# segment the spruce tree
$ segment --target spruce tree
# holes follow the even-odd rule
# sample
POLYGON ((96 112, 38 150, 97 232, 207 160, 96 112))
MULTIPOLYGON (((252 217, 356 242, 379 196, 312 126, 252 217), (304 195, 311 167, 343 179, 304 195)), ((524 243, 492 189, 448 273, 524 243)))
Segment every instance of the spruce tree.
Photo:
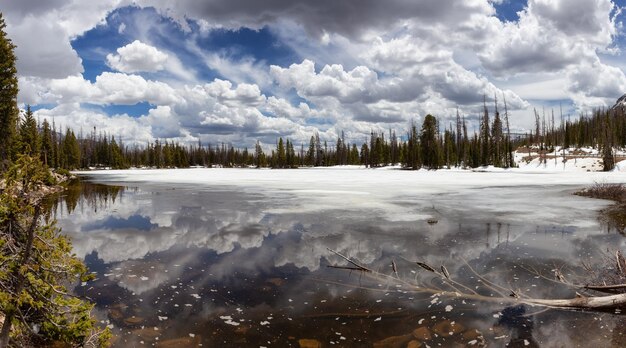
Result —
POLYGON ((490 162, 491 153, 490 144, 490 128, 489 115, 488 110, 486 104, 486 97, 484 97, 483 114, 480 125, 480 132, 479 139, 481 144, 480 151, 480 166, 487 166, 490 162))
POLYGON ((306 154, 306 165, 311 166, 315 166, 316 164, 316 148, 315 137, 311 136, 308 150, 306 154))
POLYGON ((503 156, 505 153, 503 146, 504 139, 503 138, 503 128, 499 112, 496 105, 494 120, 492 127, 491 136, 491 152, 492 162, 494 166, 498 167, 502 167, 504 163, 503 156))
POLYGON ((30 105, 28 105, 23 119, 20 125, 19 132, 19 146, 21 154, 27 154, 31 156, 35 156, 39 154, 40 148, 40 143, 37 122, 35 119, 32 111, 30 105))
POLYGON ((286 159, 286 153, 285 148, 282 137, 280 137, 277 146, 277 159, 276 164, 275 164, 277 168, 283 168, 285 167, 286 159))
POLYGON ((53 161, 54 157, 53 156, 53 142, 52 131, 49 124, 47 120, 44 119, 42 126, 41 143, 41 159, 44 164, 50 167, 54 167, 55 165, 53 161))
POLYGON ((430 169, 438 169, 440 166, 440 154, 439 143, 437 139, 437 121, 435 117, 429 114, 425 116, 420 135, 420 143, 422 151, 422 164, 430 169))
POLYGON ((61 343, 65 346, 105 346, 110 335, 109 331, 97 331, 96 322, 90 315, 93 305, 72 295, 68 287, 80 280, 86 281, 90 278, 84 265, 72 252, 72 247, 68 238, 60 233, 54 223, 44 218, 43 203, 37 194, 43 185, 52 181, 49 171, 36 157, 21 155, 4 175, 5 188, 0 194, 0 312, 3 316, 0 333, 0 347, 33 345, 40 346, 50 346, 61 343))
MULTIPOLYGON (((61 147, 63 168, 71 170, 76 169, 80 166, 80 148, 77 140, 73 131, 68 128, 64 139, 61 147)), ((160 164, 158 167, 160 168, 160 164)))
POLYGON ((14 51, 15 46, 7 36, 5 31, 6 25, 1 12, 0 15, 0 171, 5 170, 8 166, 13 158, 15 151, 15 142, 19 111, 17 105, 18 84, 16 62, 14 51))

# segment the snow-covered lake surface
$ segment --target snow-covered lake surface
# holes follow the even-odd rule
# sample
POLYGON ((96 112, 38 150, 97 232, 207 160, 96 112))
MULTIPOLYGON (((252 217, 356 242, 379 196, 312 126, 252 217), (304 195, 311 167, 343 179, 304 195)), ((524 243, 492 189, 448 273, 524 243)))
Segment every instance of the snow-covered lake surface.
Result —
POLYGON ((626 182, 625 172, 595 173, 525 169, 472 172, 456 170, 418 171, 340 167, 290 170, 218 169, 147 170, 80 172, 84 180, 58 200, 57 217, 64 232, 72 237, 75 249, 99 278, 76 289, 96 300, 101 318, 114 328, 118 346, 160 343, 214 346, 298 346, 299 339, 314 339, 326 346, 366 346, 393 336, 403 337, 424 326, 432 335, 429 346, 467 344, 475 339, 470 333, 477 329, 490 345, 537 343, 542 346, 611 345, 621 336, 621 316, 550 310, 533 315, 537 308, 429 297, 385 280, 364 279, 357 273, 326 267, 331 264, 346 265, 326 248, 334 249, 386 274, 392 274, 392 261, 397 264, 398 276, 405 280, 429 280, 413 261, 446 266, 454 278, 488 293, 466 267, 466 262, 498 284, 535 297, 567 297, 575 294, 527 271, 532 268, 551 278, 556 267, 573 280, 585 277, 581 262, 598 263, 606 250, 623 247, 623 236, 600 225, 597 212, 611 202, 573 196, 572 192, 596 182, 626 182), (453 336, 439 332, 454 322, 453 336), (591 334, 580 337, 580 328, 591 334))

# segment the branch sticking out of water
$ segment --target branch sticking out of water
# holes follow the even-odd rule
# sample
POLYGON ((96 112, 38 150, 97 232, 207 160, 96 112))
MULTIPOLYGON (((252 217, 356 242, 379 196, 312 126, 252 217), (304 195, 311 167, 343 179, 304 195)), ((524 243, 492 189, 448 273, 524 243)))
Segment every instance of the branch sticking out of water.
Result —
POLYGON ((372 270, 364 266, 348 257, 332 249, 328 248, 326 249, 333 253, 342 258, 351 264, 355 266, 358 270, 366 272, 373 272, 372 270))
MULTIPOLYGON (((412 291, 472 300, 516 304, 524 304, 549 308, 583 309, 596 310, 608 310, 626 306, 626 293, 612 295, 590 296, 583 296, 577 293, 576 298, 562 299, 551 299, 531 298, 518 291, 506 288, 494 283, 478 273, 466 261, 465 263, 472 273, 476 275, 485 286, 493 292, 490 296, 479 294, 474 291, 468 286, 453 280, 447 269, 443 265, 440 273, 424 262, 415 262, 418 266, 441 277, 451 290, 426 286, 418 283, 413 283, 398 277, 393 277, 370 269, 332 249, 327 249, 352 264, 355 267, 337 266, 328 266, 335 268, 343 269, 358 270, 370 273, 373 279, 386 279, 408 286, 412 291)), ((605 286, 577 285, 567 282, 564 278, 557 275, 557 280, 551 280, 557 283, 576 288, 604 292, 609 292, 626 288, 626 284, 609 285, 605 286)))

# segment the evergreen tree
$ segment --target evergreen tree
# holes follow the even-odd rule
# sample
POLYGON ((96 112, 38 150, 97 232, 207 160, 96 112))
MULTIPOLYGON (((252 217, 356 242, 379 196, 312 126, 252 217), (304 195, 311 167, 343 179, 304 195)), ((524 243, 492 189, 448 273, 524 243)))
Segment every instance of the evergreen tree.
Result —
POLYGON ((484 97, 483 114, 480 125, 480 132, 479 139, 481 143, 480 154, 480 165, 485 166, 490 164, 491 153, 490 142, 491 138, 490 133, 490 128, 489 115, 488 110, 486 104, 486 97, 484 97))
POLYGON ((315 137, 311 136, 308 150, 306 154, 306 165, 311 166, 315 166, 316 164, 316 148, 315 137))
POLYGON ((5 31, 6 25, 2 13, 0 13, 0 172, 6 169, 10 163, 15 153, 15 142, 19 111, 17 105, 18 84, 17 71, 15 63, 16 59, 14 52, 15 46, 7 36, 5 31))
POLYGON ((33 331, 34 326, 39 328, 37 333, 33 338, 38 346, 49 346, 55 341, 71 346, 104 346, 109 337, 110 332, 97 332, 94 319, 90 315, 93 305, 70 294, 66 287, 81 279, 85 281, 89 279, 86 267, 72 252, 72 247, 68 238, 59 233, 53 222, 45 222, 41 200, 35 194, 44 183, 51 181, 50 173, 37 157, 22 155, 5 175, 6 187, 0 195, 0 309, 4 319, 0 333, 0 347, 23 346, 21 342, 22 337, 33 331))
POLYGON ((459 112, 458 108, 457 106, 456 115, 456 154, 457 152, 456 165, 458 167, 460 167, 462 162, 464 159, 462 155, 463 151, 463 137, 462 128, 463 126, 459 112))
POLYGON ((320 134, 316 132, 315 137, 315 166, 321 166, 323 163, 323 152, 319 135, 320 134))
POLYGON ((19 134, 20 154, 27 154, 30 156, 35 156, 39 154, 40 148, 40 143, 37 122, 35 119, 32 111, 30 105, 28 105, 23 119, 20 125, 19 134))
POLYGON ((429 114, 425 116, 420 135, 420 144, 422 151, 422 155, 421 157, 423 165, 431 169, 436 169, 440 168, 440 153, 439 144, 437 140, 437 121, 435 117, 429 114))
POLYGON ((277 145, 277 149, 276 152, 278 157, 277 158, 275 165, 278 168, 285 168, 286 160, 286 155, 285 148, 282 137, 280 137, 277 145))
POLYGON ((361 149, 360 155, 361 155, 360 159, 361 161, 361 165, 363 165, 367 167, 370 166, 369 159, 369 149, 367 143, 363 143, 361 149))
POLYGON ((499 112, 497 106, 497 98, 496 100, 496 104, 494 120, 492 127, 491 136, 491 156, 493 165, 497 167, 503 167, 505 164, 504 157, 503 159, 505 153, 503 145, 504 141, 503 134, 503 129, 501 120, 499 112))
POLYGON ((55 167, 53 152, 53 142, 52 131, 49 124, 47 120, 44 119, 42 127, 41 142, 41 159, 43 163, 47 166, 51 167, 55 167))
POLYGON ((470 143, 467 130, 467 125, 465 119, 463 115, 462 122, 463 134, 463 138, 462 143, 463 143, 461 152, 462 161, 464 166, 467 166, 469 161, 469 155, 470 143))
POLYGON ((505 95, 503 93, 503 99, 505 110, 505 114, 506 136, 505 144, 506 158, 506 162, 505 166, 506 168, 515 166, 514 158, 513 153, 513 147, 511 141, 510 126, 508 112, 508 108, 505 95))
POLYGON ((349 164, 353 165, 357 165, 360 164, 359 153, 358 149, 356 144, 352 144, 352 147, 350 153, 349 160, 349 164))
POLYGON ((63 140, 63 143, 61 148, 63 152, 62 163, 62 167, 70 170, 79 168, 80 162, 80 148, 77 140, 73 131, 68 128, 65 136, 63 140))
POLYGON ((255 164, 257 168, 262 168, 265 164, 265 157, 261 146, 259 141, 257 140, 255 147, 255 164))
POLYGON ((415 170, 419 169, 421 167, 420 154, 419 142, 416 125, 412 121, 410 132, 408 135, 408 139, 406 151, 404 152, 405 162, 405 167, 415 170))

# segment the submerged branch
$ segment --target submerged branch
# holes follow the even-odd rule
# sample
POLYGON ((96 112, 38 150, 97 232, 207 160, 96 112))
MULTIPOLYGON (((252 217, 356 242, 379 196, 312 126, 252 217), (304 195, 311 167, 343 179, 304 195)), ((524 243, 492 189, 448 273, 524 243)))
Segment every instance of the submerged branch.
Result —
MULTIPOLYGON (((605 310, 626 307, 626 293, 596 296, 584 296, 577 294, 576 298, 562 299, 545 299, 528 297, 512 289, 508 289, 493 282, 481 275, 464 260, 464 263, 486 288, 498 295, 490 296, 479 294, 466 285, 452 279, 447 269, 442 266, 442 272, 438 272, 428 264, 421 262, 415 262, 418 266, 438 276, 452 290, 445 290, 417 283, 413 283, 375 271, 361 265, 331 249, 327 249, 340 256, 356 267, 334 266, 328 266, 333 268, 366 271, 374 280, 385 279, 395 281, 404 285, 408 285, 410 290, 416 292, 446 297, 462 298, 464 299, 505 304, 523 304, 548 308, 605 310)), ((626 284, 606 285, 601 286, 572 284, 557 275, 558 280, 551 281, 567 286, 602 292, 608 292, 612 290, 626 289, 626 284)))
POLYGON ((339 256, 348 262, 353 265, 360 270, 366 272, 373 272, 372 270, 362 265, 348 257, 332 249, 328 248, 326 249, 339 256))

